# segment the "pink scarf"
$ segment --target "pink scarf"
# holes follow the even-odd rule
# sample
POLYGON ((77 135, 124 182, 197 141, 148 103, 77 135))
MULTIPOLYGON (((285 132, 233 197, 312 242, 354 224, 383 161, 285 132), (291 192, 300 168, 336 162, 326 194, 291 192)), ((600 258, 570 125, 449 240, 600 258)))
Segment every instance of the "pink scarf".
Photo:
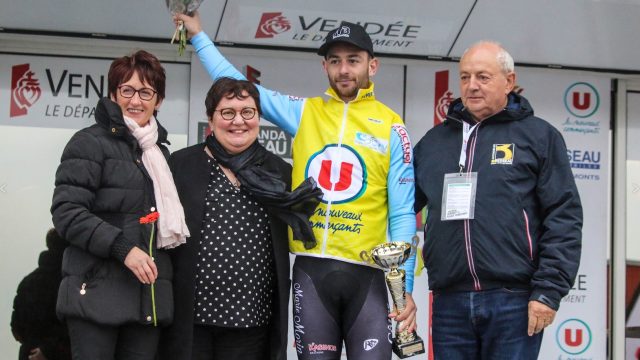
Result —
POLYGON ((157 243, 157 248, 173 248, 186 242, 186 239, 190 234, 185 222, 184 210, 180 202, 171 172, 165 158, 156 143, 158 138, 158 125, 153 115, 146 126, 141 127, 132 119, 124 117, 125 122, 132 134, 137 140, 143 152, 142 161, 153 182, 157 210, 159 214, 157 225, 158 234, 157 243))

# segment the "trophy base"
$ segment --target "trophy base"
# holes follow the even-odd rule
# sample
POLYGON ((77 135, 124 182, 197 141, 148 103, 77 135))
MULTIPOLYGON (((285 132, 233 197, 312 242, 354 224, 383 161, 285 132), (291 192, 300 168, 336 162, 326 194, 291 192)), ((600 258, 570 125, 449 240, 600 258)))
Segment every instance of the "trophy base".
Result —
POLYGON ((395 338, 392 345, 393 352, 401 359, 407 358, 415 355, 424 353, 425 351, 423 340, 415 333, 415 339, 412 341, 406 343, 398 344, 395 338))

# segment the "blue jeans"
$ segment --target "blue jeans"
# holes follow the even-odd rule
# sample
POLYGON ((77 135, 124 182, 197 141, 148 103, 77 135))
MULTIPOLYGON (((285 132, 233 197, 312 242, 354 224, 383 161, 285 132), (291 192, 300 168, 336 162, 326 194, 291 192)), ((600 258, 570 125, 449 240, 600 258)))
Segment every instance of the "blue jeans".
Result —
POLYGON ((432 338, 435 360, 514 360, 537 359, 542 339, 542 332, 531 337, 527 335, 529 291, 525 290, 503 288, 476 292, 434 292, 432 322, 432 338))

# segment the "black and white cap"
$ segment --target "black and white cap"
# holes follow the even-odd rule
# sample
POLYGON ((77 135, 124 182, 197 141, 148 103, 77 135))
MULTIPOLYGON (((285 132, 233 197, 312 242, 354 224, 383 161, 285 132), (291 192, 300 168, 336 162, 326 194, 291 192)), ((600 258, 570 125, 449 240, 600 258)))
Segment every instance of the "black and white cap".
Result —
POLYGON ((328 33, 324 43, 319 49, 317 53, 322 56, 326 56, 329 48, 334 44, 338 42, 342 42, 349 43, 359 48, 368 52, 372 57, 374 56, 372 40, 363 27, 357 24, 347 22, 343 22, 340 26, 328 33))

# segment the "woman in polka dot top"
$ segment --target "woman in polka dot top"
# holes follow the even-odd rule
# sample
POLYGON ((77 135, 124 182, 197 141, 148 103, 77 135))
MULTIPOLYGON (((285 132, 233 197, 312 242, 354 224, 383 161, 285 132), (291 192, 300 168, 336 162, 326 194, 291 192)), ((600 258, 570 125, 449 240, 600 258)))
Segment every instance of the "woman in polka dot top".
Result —
POLYGON ((259 93, 251 82, 224 78, 217 81, 209 91, 205 103, 212 133, 204 144, 195 145, 177 152, 171 157, 170 165, 185 212, 186 219, 191 235, 186 244, 172 251, 174 270, 175 316, 173 324, 163 334, 160 354, 163 359, 244 359, 286 359, 288 302, 290 280, 286 223, 278 219, 249 192, 231 169, 223 164, 221 158, 241 158, 252 152, 261 154, 259 161, 255 160, 253 165, 277 175, 290 188, 291 166, 278 157, 266 151, 257 141, 260 117, 259 93))

